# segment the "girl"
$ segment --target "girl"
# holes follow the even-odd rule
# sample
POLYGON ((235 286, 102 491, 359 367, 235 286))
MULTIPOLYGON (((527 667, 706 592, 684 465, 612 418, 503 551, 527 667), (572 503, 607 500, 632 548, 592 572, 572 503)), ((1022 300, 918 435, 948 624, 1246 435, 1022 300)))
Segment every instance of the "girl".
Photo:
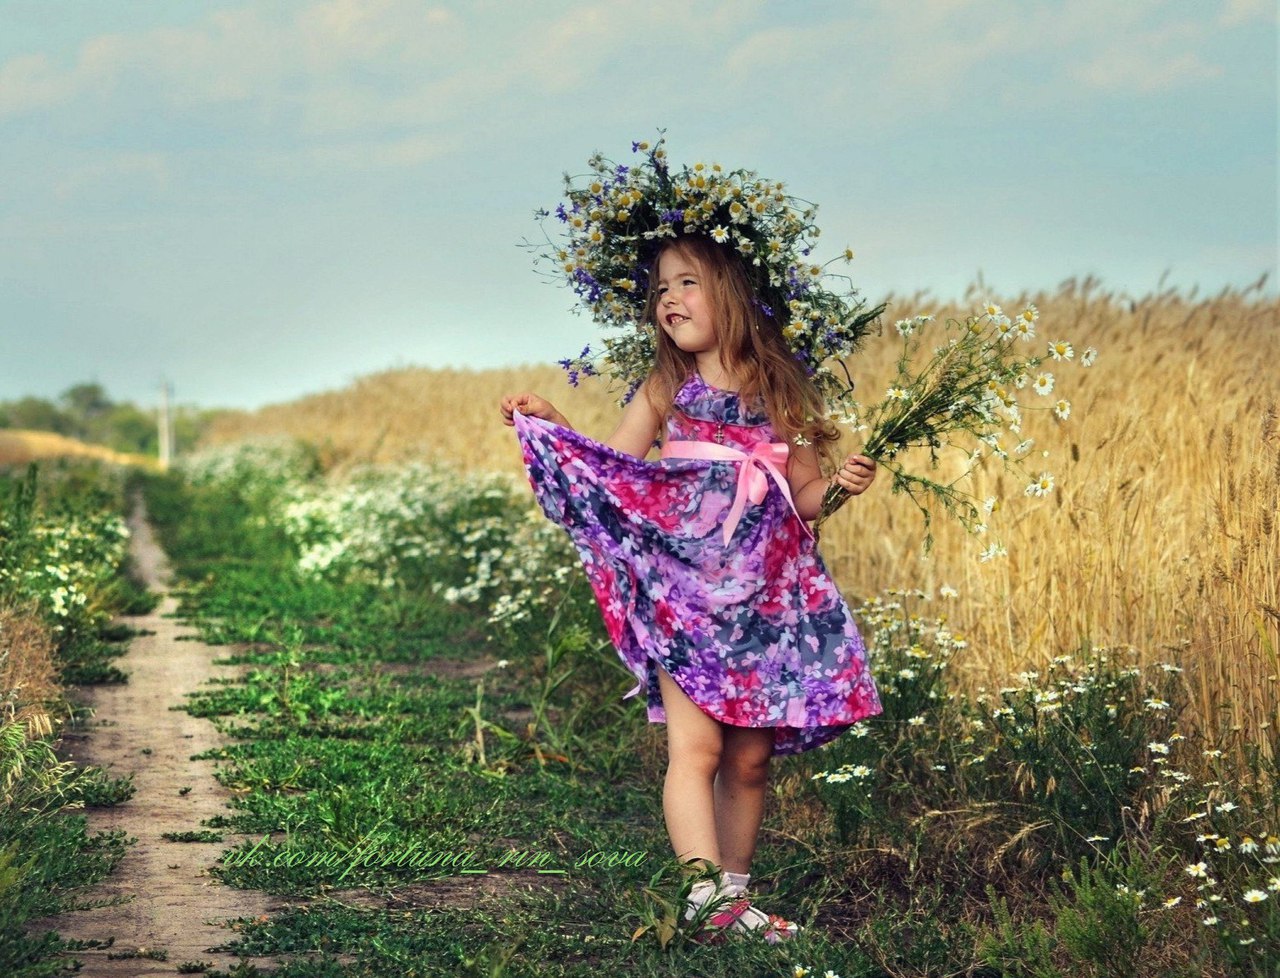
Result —
MULTIPOLYGON (((669 238, 659 250, 650 278, 645 320, 656 327, 655 367, 626 406, 615 432, 602 444, 579 434, 553 405, 533 392, 505 395, 500 404, 505 424, 515 426, 535 494, 547 515, 567 530, 577 547, 618 653, 639 681, 628 697, 646 688, 649 721, 667 723, 669 758, 663 793, 664 818, 678 860, 713 875, 694 884, 684 916, 692 921, 703 907, 733 903, 708 919, 708 927, 762 933, 771 942, 797 932, 796 925, 755 908, 744 896, 763 814, 770 757, 813 749, 882 710, 860 636, 813 543, 810 528, 830 480, 821 477, 819 455, 831 455, 837 434, 822 415, 822 398, 789 349, 779 326, 757 300, 738 255, 703 235, 669 238), (662 461, 643 460, 662 430, 662 461)), ((853 495, 864 492, 875 478, 875 463, 863 455, 849 455, 833 478, 853 495)))

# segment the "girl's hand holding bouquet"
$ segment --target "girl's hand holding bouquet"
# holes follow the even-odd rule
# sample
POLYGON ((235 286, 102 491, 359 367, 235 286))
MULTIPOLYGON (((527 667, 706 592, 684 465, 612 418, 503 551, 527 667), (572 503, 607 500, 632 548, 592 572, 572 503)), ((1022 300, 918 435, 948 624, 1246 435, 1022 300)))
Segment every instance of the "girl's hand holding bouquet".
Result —
POLYGON ((876 461, 860 453, 848 456, 832 478, 833 488, 837 486, 849 495, 859 495, 871 486, 876 474, 876 461))

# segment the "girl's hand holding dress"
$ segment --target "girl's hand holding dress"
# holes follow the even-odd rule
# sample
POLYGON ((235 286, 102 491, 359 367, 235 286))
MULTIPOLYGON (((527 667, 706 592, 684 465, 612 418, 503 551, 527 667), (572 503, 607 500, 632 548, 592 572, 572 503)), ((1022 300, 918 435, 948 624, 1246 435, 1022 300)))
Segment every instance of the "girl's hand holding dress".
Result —
POLYGON ((874 460, 864 455, 854 454, 847 457, 833 477, 833 481, 852 495, 858 495, 865 491, 873 483, 876 472, 876 464, 874 460))
POLYGON ((564 426, 568 426, 567 421, 551 403, 533 392, 523 392, 515 394, 508 394, 501 399, 500 406, 505 426, 514 426, 513 413, 517 410, 522 414, 542 419, 564 426))

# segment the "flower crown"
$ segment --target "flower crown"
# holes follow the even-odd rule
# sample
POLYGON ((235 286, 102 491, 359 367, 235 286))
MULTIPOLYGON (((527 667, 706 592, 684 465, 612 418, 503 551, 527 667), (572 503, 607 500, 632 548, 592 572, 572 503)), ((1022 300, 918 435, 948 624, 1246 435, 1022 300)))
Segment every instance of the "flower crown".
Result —
MULTIPOLYGON (((816 206, 785 194, 783 183, 764 180, 753 171, 696 163, 672 172, 661 133, 656 143, 632 142, 639 162, 621 166, 595 152, 588 162, 592 172, 582 184, 565 174, 566 199, 554 211, 569 241, 557 245, 547 234, 546 246, 536 246, 535 261, 553 266, 551 274, 567 282, 600 326, 623 330, 604 339, 604 351, 592 351, 589 344, 578 357, 560 361, 575 386, 580 375, 603 375, 625 383, 624 404, 652 369, 655 353, 655 326, 643 321, 651 268, 663 239, 698 233, 738 251, 762 312, 779 323, 792 351, 828 402, 847 396, 853 385, 841 363, 857 346, 884 306, 867 311, 847 277, 830 274, 808 259, 819 233, 813 222, 816 206), (846 285, 834 292, 821 283, 841 279, 846 285)), ((854 253, 847 248, 837 260, 851 261, 854 253)), ((552 215, 542 209, 535 215, 543 222, 552 215)))

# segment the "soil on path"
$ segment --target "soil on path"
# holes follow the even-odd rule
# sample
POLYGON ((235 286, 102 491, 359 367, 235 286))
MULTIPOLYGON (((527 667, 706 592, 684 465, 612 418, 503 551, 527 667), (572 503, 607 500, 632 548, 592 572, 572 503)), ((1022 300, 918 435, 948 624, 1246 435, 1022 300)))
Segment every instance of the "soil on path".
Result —
MULTIPOLYGON (((109 978, 175 974, 178 964, 189 961, 207 962, 225 971, 241 959, 209 948, 231 942, 237 935, 223 925, 230 918, 275 913, 291 904, 265 893, 229 887, 208 873, 222 853, 246 837, 224 833, 222 843, 180 843, 164 840, 162 833, 201 830, 201 820, 225 813, 231 793, 212 778, 214 761, 190 758, 227 743, 209 720, 192 716, 180 707, 211 678, 231 676, 230 667, 212 664, 228 652, 187 638, 192 633, 174 620, 178 601, 166 591, 172 573, 138 502, 129 518, 132 557, 148 586, 163 596, 152 614, 121 619, 133 627, 153 633, 134 638, 118 666, 128 674, 128 683, 79 689, 75 697, 94 711, 81 730, 64 732, 58 754, 83 765, 97 765, 114 777, 134 776, 135 795, 120 806, 86 809, 89 832, 120 830, 137 839, 109 878, 74 895, 78 902, 126 899, 117 905, 72 912, 31 922, 31 932, 56 931, 69 940, 115 940, 111 948, 73 952, 84 962, 83 976, 109 978), (166 952, 167 960, 111 957, 141 949, 166 952)), ((272 966, 270 959, 254 958, 254 964, 272 966)))

